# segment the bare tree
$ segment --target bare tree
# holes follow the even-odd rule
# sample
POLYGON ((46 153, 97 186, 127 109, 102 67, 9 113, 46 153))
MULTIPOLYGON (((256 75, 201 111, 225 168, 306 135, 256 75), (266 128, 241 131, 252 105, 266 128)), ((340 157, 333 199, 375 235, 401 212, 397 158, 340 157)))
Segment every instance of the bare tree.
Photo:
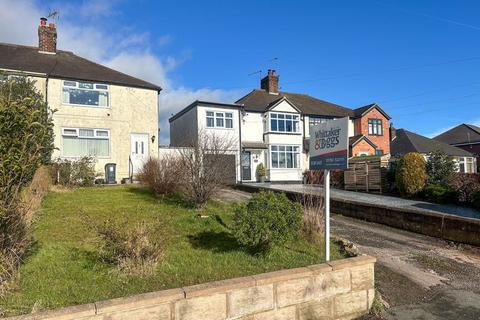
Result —
POLYGON ((204 131, 200 131, 196 140, 191 142, 187 148, 183 148, 179 150, 179 162, 182 169, 181 181, 181 189, 189 199, 199 206, 203 206, 209 199, 223 187, 228 184, 235 181, 236 163, 235 155, 238 149, 238 143, 234 138, 213 133, 208 133, 204 131))

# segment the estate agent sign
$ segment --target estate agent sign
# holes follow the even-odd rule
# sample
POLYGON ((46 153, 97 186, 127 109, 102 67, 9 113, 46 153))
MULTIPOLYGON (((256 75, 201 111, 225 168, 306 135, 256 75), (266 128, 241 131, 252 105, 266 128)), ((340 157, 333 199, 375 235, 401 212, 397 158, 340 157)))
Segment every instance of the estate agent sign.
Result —
POLYGON ((349 143, 348 131, 349 121, 348 116, 337 120, 333 120, 310 127, 310 170, 324 170, 324 198, 325 207, 324 209, 325 223, 324 233, 325 237, 325 253, 326 261, 330 261, 330 169, 347 169, 348 165, 349 143))
POLYGON ((348 165, 348 145, 348 116, 337 120, 333 120, 310 127, 310 170, 333 169, 347 169, 348 165))

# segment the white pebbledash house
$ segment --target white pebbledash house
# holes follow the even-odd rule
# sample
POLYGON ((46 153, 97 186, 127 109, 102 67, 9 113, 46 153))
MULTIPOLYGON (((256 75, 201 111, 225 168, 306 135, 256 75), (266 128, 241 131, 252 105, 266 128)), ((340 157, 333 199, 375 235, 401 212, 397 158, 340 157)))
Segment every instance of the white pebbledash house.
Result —
POLYGON ((232 150, 236 155, 236 180, 246 182, 258 181, 257 168, 261 162, 266 167, 267 181, 276 182, 297 182, 302 180, 303 172, 308 169, 308 143, 310 126, 336 118, 349 117, 350 156, 367 155, 381 155, 390 153, 390 117, 375 103, 356 109, 347 108, 302 94, 279 92, 278 87, 279 77, 274 70, 269 70, 268 75, 261 80, 261 89, 254 90, 233 104, 198 101, 194 102, 170 118, 170 147, 188 147, 197 138, 200 132, 210 133, 237 141, 232 150))
POLYGON ((42 18, 38 27, 39 47, 0 43, 0 70, 8 76, 25 76, 35 80, 37 89, 43 94, 50 108, 57 111, 53 114, 55 151, 52 157, 56 158, 77 159, 84 156, 94 157, 96 164, 96 170, 100 173, 105 173, 105 166, 109 163, 110 182, 119 181, 136 173, 148 156, 158 156, 158 95, 161 88, 155 85, 111 69, 78 56, 68 51, 57 50, 56 46, 57 32, 55 24, 47 24, 47 19, 42 18))

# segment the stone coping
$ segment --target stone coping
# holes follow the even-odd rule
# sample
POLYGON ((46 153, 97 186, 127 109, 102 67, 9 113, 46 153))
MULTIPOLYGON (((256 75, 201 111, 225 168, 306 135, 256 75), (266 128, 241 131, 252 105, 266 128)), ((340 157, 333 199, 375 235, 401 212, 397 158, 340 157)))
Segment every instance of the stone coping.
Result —
POLYGON ((211 282, 179 288, 140 294, 128 297, 117 298, 93 303, 68 307, 60 309, 8 318, 10 320, 34 320, 53 319, 57 320, 84 319, 94 319, 96 316, 129 310, 134 310, 164 304, 173 303, 183 299, 187 299, 195 297, 215 295, 217 293, 225 293, 240 289, 249 288, 309 277, 338 270, 347 269, 352 269, 356 267, 375 263, 376 259, 370 256, 362 255, 356 257, 348 258, 310 266, 283 270, 248 276, 211 282))

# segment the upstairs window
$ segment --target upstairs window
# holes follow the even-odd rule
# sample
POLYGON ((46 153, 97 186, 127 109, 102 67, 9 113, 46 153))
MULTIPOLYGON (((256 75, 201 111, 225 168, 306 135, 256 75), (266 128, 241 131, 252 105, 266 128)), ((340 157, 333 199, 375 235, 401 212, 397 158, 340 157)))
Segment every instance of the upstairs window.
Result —
POLYGON ((233 128, 233 113, 229 112, 221 112, 207 111, 206 114, 206 126, 209 128, 226 128, 230 129, 233 128))
POLYGON ((334 120, 337 118, 331 118, 313 117, 309 117, 309 126, 311 127, 320 124, 325 123, 332 120, 334 120))
POLYGON ((277 113, 270 113, 270 130, 274 132, 299 132, 299 117, 300 116, 296 115, 277 113))
POLYGON ((93 83, 89 82, 71 81, 63 81, 63 103, 77 105, 91 106, 98 107, 109 107, 109 91, 108 93, 109 86, 105 84, 93 83))
POLYGON ((368 134, 371 135, 383 135, 383 129, 382 120, 380 119, 368 119, 368 134))
POLYGON ((62 152, 64 157, 82 157, 86 156, 97 157, 109 157, 110 153, 110 131, 103 129, 79 128, 64 128, 62 131, 62 152))

